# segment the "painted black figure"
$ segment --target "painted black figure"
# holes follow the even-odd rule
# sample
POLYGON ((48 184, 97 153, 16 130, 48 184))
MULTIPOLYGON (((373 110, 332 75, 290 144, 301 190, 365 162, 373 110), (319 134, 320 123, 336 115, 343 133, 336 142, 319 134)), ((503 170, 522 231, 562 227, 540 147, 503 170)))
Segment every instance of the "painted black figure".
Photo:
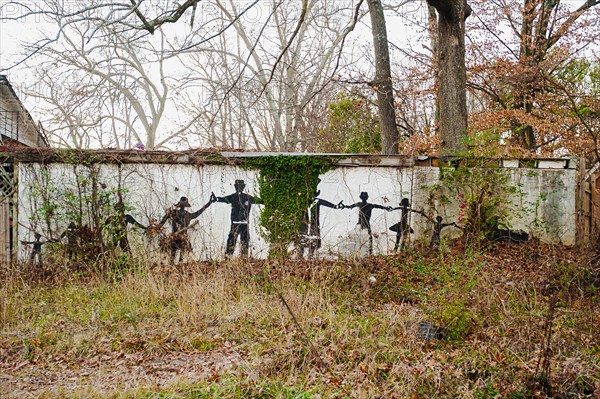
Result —
MULTIPOLYGON (((321 191, 317 190, 309 207, 304 212, 300 234, 296 245, 298 249, 298 253, 299 257, 304 257, 304 249, 308 248, 308 257, 312 258, 316 252, 321 246, 320 217, 320 208, 323 206, 334 209, 340 209, 341 205, 336 205, 318 197, 321 191)), ((318 183, 321 181, 319 178, 318 183)))
POLYGON ((125 213, 125 207, 124 202, 120 201, 115 204, 115 213, 107 218, 105 222, 105 228, 109 236, 109 248, 117 248, 117 247, 126 252, 130 252, 130 249, 127 234, 127 225, 130 224, 145 230, 148 228, 142 225, 130 215, 125 213))
POLYGON ((235 193, 222 197, 218 197, 213 194, 211 196, 211 202, 219 202, 231 205, 231 225, 227 240, 226 249, 226 256, 230 256, 234 253, 238 236, 240 237, 241 245, 241 255, 247 258, 249 246, 249 216, 252 205, 261 202, 251 195, 244 193, 245 183, 243 180, 235 180, 234 186, 235 193))
POLYGON ((51 241, 41 241, 41 234, 36 232, 34 235, 34 241, 20 241, 24 245, 30 244, 33 246, 30 257, 30 264, 32 265, 36 264, 36 257, 37 259, 37 265, 41 266, 43 265, 42 258, 42 245, 43 245, 51 241))
POLYGON ((368 203, 367 201, 369 196, 367 192, 361 192, 359 198, 360 196, 361 201, 351 205, 340 204, 341 209, 351 209, 357 207, 359 208, 359 212, 357 226, 360 226, 360 230, 367 230, 369 237, 369 254, 372 255, 373 247, 373 238, 370 221, 373 208, 374 209, 381 209, 391 211, 393 208, 376 204, 368 203))
POLYGON ((60 240, 66 238, 66 254, 69 260, 72 260, 75 254, 75 251, 80 247, 79 242, 78 235, 79 229, 74 222, 70 222, 66 229, 60 236, 60 240))
POLYGON ((529 233, 520 230, 518 231, 509 229, 505 224, 503 224, 497 216, 493 216, 488 222, 489 229, 486 233, 486 238, 493 241, 500 241, 516 243, 521 243, 529 240, 529 233))
POLYGON ((434 228, 432 236, 430 242, 430 247, 435 247, 439 246, 441 238, 441 234, 442 230, 446 227, 453 226, 459 228, 459 227, 455 222, 451 223, 442 223, 443 219, 439 214, 435 219, 434 224, 434 228))
POLYGON ((70 222, 65 231, 59 236, 59 242, 66 238, 66 244, 65 246, 66 254, 69 260, 80 257, 85 260, 96 259, 102 252, 102 246, 98 239, 95 231, 86 224, 84 225, 80 225, 70 222))
POLYGON ((179 251, 179 261, 183 258, 184 253, 191 251, 191 244, 189 238, 188 230, 190 229, 192 220, 200 216, 210 205, 212 201, 207 202, 204 206, 195 212, 188 212, 185 208, 191 207, 187 197, 181 197, 179 202, 175 205, 175 209, 170 209, 167 213, 161 220, 158 225, 162 226, 168 219, 172 229, 166 245, 170 251, 171 258, 169 259, 174 263, 177 252, 179 251))
POLYGON ((410 208, 410 203, 408 198, 403 198, 400 203, 400 207, 396 207, 391 210, 401 210, 402 213, 400 222, 393 225, 389 228, 392 231, 396 232, 396 240, 394 250, 403 249, 406 243, 410 238, 410 234, 415 233, 411 226, 410 228, 409 221, 409 212, 423 213, 421 212, 410 208))

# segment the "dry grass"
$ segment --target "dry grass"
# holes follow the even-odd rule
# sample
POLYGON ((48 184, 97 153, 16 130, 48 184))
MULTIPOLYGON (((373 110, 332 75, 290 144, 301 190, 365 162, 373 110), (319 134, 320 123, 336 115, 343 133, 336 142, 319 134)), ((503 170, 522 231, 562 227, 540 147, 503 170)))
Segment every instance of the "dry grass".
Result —
POLYGON ((175 267, 139 267, 126 273, 74 273, 67 268, 45 270, 3 270, 0 292, 0 368, 6 371, 0 378, 0 393, 19 398, 25 391, 36 397, 287 398, 406 398, 419 397, 478 398, 573 397, 600 397, 600 271, 591 255, 564 248, 540 246, 500 246, 486 252, 455 251, 442 254, 405 253, 394 257, 339 261, 273 263, 264 261, 188 264, 175 267), (421 320, 445 325, 445 340, 429 341, 418 338, 417 329, 421 320), (553 322, 548 326, 549 302, 556 297, 553 322), (544 352, 544 334, 551 331, 550 352, 544 352), (550 354, 550 370, 540 367, 544 353, 550 354), (297 325, 278 295, 282 294, 297 320, 297 325), (550 386, 539 383, 544 376, 549 378, 550 386))

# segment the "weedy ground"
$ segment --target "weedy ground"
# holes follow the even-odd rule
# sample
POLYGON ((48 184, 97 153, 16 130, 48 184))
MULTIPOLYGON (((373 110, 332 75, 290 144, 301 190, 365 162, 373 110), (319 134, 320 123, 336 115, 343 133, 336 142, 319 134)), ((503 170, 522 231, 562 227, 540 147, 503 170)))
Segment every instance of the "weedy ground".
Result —
POLYGON ((129 270, 76 271, 71 267, 46 266, 43 270, 25 265, 3 269, 0 291, 0 397, 17 398, 529 398, 533 397, 600 398, 600 265, 594 254, 562 247, 506 244, 480 250, 450 249, 436 254, 414 250, 391 256, 352 260, 271 262, 257 260, 183 264, 176 266, 145 266, 132 262, 129 270), (443 326, 443 340, 426 340, 419 335, 421 321, 443 326))

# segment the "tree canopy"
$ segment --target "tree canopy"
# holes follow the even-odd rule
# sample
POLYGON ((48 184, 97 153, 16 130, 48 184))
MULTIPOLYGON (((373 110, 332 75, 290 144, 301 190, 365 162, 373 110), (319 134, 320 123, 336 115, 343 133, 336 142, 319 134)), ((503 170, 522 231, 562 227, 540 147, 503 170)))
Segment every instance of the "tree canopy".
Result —
MULTIPOLYGON (((127 148, 140 141, 150 148, 214 147, 288 151, 340 151, 355 137, 381 137, 383 153, 451 153, 466 146, 465 136, 489 132, 500 138, 496 144, 508 155, 585 155, 593 162, 598 161, 598 44, 600 40, 600 0, 569 2, 556 0, 378 1, 325 2, 313 0, 235 2, 220 0, 154 1, 142 0, 73 3, 51 0, 45 2, 11 1, 0 3, 0 22, 12 27, 35 21, 40 25, 39 33, 23 35, 19 50, 10 55, 4 46, 1 68, 16 84, 23 75, 22 92, 33 105, 32 114, 41 120, 55 145, 81 147, 97 146, 127 148), (353 121, 360 115, 369 117, 369 129, 378 130, 376 135, 358 134, 353 121), (360 100, 360 114, 342 113, 343 102, 360 100), (339 93, 351 93, 345 100, 339 93)), ((358 145, 355 150, 371 151, 378 146, 358 145)), ((1 29, 7 39, 9 30, 1 29)))

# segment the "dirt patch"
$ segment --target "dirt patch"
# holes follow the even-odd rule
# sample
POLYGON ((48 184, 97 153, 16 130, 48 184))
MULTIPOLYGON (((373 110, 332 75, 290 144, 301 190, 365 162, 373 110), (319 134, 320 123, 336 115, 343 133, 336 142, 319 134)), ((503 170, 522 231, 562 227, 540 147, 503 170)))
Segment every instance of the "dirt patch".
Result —
POLYGON ((0 359, 0 398, 17 398, 36 397, 44 393, 57 393, 92 392, 103 395, 144 387, 163 388, 178 382, 191 382, 201 380, 213 380, 222 375, 232 372, 240 366, 245 364, 244 352, 236 348, 221 348, 206 352, 179 352, 151 355, 143 352, 130 354, 114 353, 79 359, 75 361, 62 358, 50 358, 43 361, 17 360, 0 359))

